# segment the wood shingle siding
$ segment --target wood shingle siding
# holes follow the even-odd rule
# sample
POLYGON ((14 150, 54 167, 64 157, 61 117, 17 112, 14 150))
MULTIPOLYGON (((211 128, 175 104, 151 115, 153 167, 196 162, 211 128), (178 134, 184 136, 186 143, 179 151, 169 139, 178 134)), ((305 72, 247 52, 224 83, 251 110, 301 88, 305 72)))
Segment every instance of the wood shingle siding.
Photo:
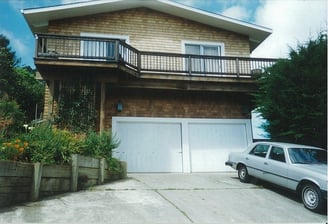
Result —
POLYGON ((155 90, 125 89, 108 86, 107 88, 105 105, 106 117, 105 123, 106 129, 111 128, 112 116, 141 117, 171 117, 182 118, 186 117, 191 118, 213 118, 236 119, 250 119, 250 114, 248 113, 251 102, 251 97, 246 95, 242 96, 236 93, 222 93, 220 94, 208 92, 193 92, 167 91, 155 90), (123 103, 123 110, 119 113, 116 108, 118 102, 123 103))
POLYGON ((172 53, 182 53, 182 40, 188 40, 210 42, 216 42, 225 43, 225 56, 249 56, 250 50, 248 37, 237 34, 198 23, 145 8, 132 9, 90 16, 50 21, 48 31, 49 33, 69 35, 80 35, 81 32, 88 33, 113 34, 129 36, 129 40, 131 45, 142 51, 152 51, 172 53))

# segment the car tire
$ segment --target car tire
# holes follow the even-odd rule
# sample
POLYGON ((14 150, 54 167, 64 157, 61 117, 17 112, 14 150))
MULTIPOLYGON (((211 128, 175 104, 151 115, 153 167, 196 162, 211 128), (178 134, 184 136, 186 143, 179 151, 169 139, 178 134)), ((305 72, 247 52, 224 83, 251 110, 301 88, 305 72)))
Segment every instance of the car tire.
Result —
POLYGON ((245 183, 249 182, 250 176, 249 177, 247 169, 245 165, 239 165, 238 168, 238 175, 240 182, 245 183))
POLYGON ((324 204, 324 200, 321 194, 321 192, 319 188, 316 185, 308 183, 303 186, 301 191, 301 195, 304 206, 308 209, 315 212, 320 212, 323 208, 324 204))

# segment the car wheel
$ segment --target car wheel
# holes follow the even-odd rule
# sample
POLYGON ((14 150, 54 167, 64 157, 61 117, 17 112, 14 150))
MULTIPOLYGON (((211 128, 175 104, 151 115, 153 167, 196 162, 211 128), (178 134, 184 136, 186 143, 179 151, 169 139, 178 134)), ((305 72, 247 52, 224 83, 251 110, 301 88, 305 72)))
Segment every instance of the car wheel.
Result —
POLYGON ((303 203, 306 208, 312 211, 318 212, 319 211, 323 208, 324 203, 323 200, 324 200, 321 195, 320 189, 316 186, 313 184, 305 184, 302 189, 302 190, 301 194, 303 203))
POLYGON ((245 183, 249 182, 250 176, 249 178, 248 172, 246 166, 242 165, 239 165, 238 168, 238 176, 240 181, 244 183, 245 183))

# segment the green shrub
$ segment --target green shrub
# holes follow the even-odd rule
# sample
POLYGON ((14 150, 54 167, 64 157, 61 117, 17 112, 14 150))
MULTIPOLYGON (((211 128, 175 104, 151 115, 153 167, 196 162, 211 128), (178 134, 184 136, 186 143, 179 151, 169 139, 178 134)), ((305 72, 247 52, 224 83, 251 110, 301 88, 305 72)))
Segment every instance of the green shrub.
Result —
POLYGON ((112 135, 110 131, 97 133, 93 131, 90 131, 86 136, 83 145, 82 150, 82 154, 86 156, 97 158, 105 158, 111 171, 117 172, 121 172, 122 168, 120 163, 117 159, 112 157, 112 153, 114 149, 118 147, 120 143, 116 137, 112 135))
POLYGON ((22 111, 20 110, 19 106, 15 101, 11 101, 1 97, 0 102, 0 138, 8 138, 13 137, 18 133, 22 131, 23 131, 23 127, 24 115, 22 111))
POLYGON ((109 159, 107 159, 108 164, 109 168, 110 171, 120 173, 122 171, 122 167, 120 161, 117 159, 112 157, 109 159))
POLYGON ((28 157, 31 162, 42 162, 48 164, 59 164, 68 163, 72 154, 78 154, 80 151, 82 141, 69 131, 56 129, 52 128, 50 124, 44 124, 34 127, 26 136, 25 141, 29 142, 29 147, 27 151, 28 157))
POLYGON ((82 153, 87 156, 99 158, 102 157, 108 159, 112 158, 112 153, 113 149, 117 148, 119 144, 119 141, 114 137, 112 135, 110 131, 97 133, 93 131, 90 131, 86 136, 83 146, 82 153))
POLYGON ((72 154, 80 154, 91 157, 98 158, 105 158, 110 168, 110 170, 120 172, 121 168, 120 162, 116 159, 111 157, 113 150, 118 147, 119 141, 114 137, 112 135, 110 131, 98 133, 92 131, 86 134, 81 134, 79 135, 69 131, 53 128, 50 123, 45 123, 37 125, 27 132, 16 136, 15 138, 10 139, 0 138, 0 160, 10 160, 32 162, 41 162, 47 164, 64 164, 69 162, 72 154))

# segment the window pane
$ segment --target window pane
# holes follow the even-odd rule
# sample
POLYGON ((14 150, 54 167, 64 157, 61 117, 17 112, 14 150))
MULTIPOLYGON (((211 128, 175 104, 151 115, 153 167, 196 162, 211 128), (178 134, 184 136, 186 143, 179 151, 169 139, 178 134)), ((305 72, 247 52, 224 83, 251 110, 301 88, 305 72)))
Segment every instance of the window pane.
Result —
POLYGON ((284 151, 283 149, 279 147, 273 146, 271 150, 269 158, 273 160, 284 162, 285 162, 285 158, 284 151))
MULTIPOLYGON (((207 72, 214 72, 216 73, 220 71, 220 69, 219 60, 216 58, 208 58, 204 59, 204 71, 207 72)), ((218 47, 216 46, 205 46, 204 45, 203 50, 204 55, 213 56, 219 56, 218 47)))
POLYGON ((204 55, 215 56, 219 56, 218 49, 218 47, 216 46, 204 46, 203 49, 204 49, 203 52, 204 50, 204 55))
MULTIPOLYGON (((201 53, 201 49, 200 45, 193 45, 187 44, 186 47, 186 54, 200 55, 201 53)), ((191 66, 192 72, 200 72, 202 71, 201 64, 201 59, 197 58, 192 58, 191 61, 191 66)), ((188 68, 188 63, 186 63, 186 68, 188 68)))
POLYGON ((196 45, 186 44, 185 47, 186 54, 191 54, 200 55, 201 53, 200 49, 200 45, 196 45))
POLYGON ((299 163, 303 164, 312 163, 322 163, 326 164, 327 162, 327 151, 317 149, 303 148, 289 148, 288 150, 289 156, 290 158, 292 163, 299 163))
POLYGON ((250 154, 261 157, 266 157, 267 152, 269 148, 269 145, 264 145, 258 144, 260 145, 255 146, 251 152, 250 153, 250 154))

